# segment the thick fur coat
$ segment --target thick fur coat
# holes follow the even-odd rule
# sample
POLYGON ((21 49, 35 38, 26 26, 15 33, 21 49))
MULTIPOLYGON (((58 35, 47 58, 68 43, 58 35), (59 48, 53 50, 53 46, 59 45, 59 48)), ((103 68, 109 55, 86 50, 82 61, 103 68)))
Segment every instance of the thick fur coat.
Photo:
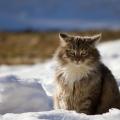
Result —
POLYGON ((73 36, 66 34, 60 34, 60 37, 61 43, 59 47, 54 56, 58 63, 58 65, 56 68, 55 78, 56 88, 54 98, 54 108, 57 109, 75 110, 76 112, 90 114, 95 114, 107 112, 110 108, 120 108, 120 96, 118 87, 114 77, 113 76, 111 72, 100 60, 100 55, 98 51, 95 46, 96 42, 100 39, 101 35, 97 35, 89 37, 87 36, 73 36))

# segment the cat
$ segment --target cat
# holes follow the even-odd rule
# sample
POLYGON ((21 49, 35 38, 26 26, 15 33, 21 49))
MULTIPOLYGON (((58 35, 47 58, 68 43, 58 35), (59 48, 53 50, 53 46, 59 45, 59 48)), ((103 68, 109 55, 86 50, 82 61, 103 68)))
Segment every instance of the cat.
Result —
POLYGON ((99 41, 101 38, 101 34, 99 34, 91 36, 78 36, 70 35, 66 33, 60 33, 59 36, 60 40, 60 44, 54 55, 54 57, 57 61, 57 65, 55 75, 55 79, 56 87, 54 97, 54 109, 59 109, 74 110, 79 113, 83 113, 91 115, 96 114, 100 114, 106 112, 111 108, 116 108, 120 109, 120 96, 119 91, 116 80, 115 79, 110 70, 101 62, 100 57, 101 59, 100 54, 96 47, 96 45, 99 41))

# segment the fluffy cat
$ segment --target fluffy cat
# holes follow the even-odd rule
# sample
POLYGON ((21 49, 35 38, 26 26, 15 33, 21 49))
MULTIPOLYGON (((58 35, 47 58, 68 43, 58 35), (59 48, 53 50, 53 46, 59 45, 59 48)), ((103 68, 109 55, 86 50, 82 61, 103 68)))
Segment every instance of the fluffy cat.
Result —
POLYGON ((77 36, 69 35, 64 33, 60 33, 62 34, 59 34, 60 41, 60 45, 56 52, 54 56, 57 61, 56 73, 55 74, 56 89, 54 97, 54 107, 55 109, 59 109, 74 110, 79 113, 93 114, 97 114, 106 112, 111 108, 115 107, 116 108, 120 108, 120 99, 119 90, 116 82, 111 72, 100 60, 100 56, 99 52, 96 48, 95 46, 97 42, 101 39, 101 34, 96 35, 92 36, 77 36))

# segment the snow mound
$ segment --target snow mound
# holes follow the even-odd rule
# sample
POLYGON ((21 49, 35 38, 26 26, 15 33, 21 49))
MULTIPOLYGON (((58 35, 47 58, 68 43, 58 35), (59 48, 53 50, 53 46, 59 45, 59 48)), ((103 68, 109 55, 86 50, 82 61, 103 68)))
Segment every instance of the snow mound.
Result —
POLYGON ((14 76, 8 76, 4 77, 1 77, 0 80, 0 114, 11 113, 32 112, 37 111, 43 111, 50 110, 51 108, 51 98, 48 96, 46 94, 41 84, 34 80, 21 80, 18 78, 14 76))
POLYGON ((34 112, 29 113, 15 114, 13 114, 9 113, 2 116, 0 116, 0 120, 120 120, 120 110, 115 109, 111 109, 110 111, 109 109, 109 112, 102 115, 87 115, 82 113, 80 114, 73 111, 61 110, 57 110, 46 112, 40 112, 32 113, 34 112))

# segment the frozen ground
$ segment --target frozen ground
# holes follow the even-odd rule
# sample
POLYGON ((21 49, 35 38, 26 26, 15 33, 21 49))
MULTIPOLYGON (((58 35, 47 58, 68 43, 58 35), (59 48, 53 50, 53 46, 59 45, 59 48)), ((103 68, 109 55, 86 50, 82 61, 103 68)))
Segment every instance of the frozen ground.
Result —
MULTIPOLYGON (((57 110, 58 111, 52 110, 52 96, 54 87, 53 82, 53 77, 55 62, 51 60, 43 64, 38 64, 30 66, 8 66, 2 65, 0 68, 0 116, 0 120, 120 120, 120 110, 115 109, 111 109, 109 112, 102 115, 98 115, 90 116, 83 114, 78 114, 73 111, 57 110)), ((120 51, 119 53, 120 47, 120 40, 119 40, 115 42, 113 42, 103 43, 98 46, 99 50, 101 53, 102 57, 102 61, 111 69, 117 80, 118 81, 118 85, 120 85, 120 51)))

